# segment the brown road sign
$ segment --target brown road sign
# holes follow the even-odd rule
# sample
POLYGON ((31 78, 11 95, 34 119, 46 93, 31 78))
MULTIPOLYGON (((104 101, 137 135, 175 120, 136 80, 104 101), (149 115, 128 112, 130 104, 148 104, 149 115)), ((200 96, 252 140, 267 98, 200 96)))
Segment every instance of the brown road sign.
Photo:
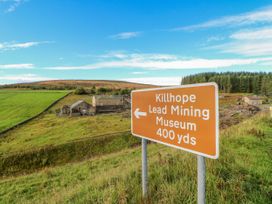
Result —
POLYGON ((217 84, 213 83, 206 83, 202 84, 188 85, 174 87, 138 90, 131 92, 132 104, 132 117, 131 130, 133 135, 187 151, 210 158, 216 159, 219 155, 219 129, 218 124, 219 120, 218 115, 218 91, 217 84))

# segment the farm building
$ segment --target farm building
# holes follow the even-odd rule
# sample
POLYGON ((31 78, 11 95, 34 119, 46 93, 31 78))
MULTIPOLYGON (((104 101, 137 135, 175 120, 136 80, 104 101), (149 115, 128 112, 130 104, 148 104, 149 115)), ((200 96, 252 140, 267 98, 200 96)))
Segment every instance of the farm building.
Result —
POLYGON ((115 112, 121 111, 130 107, 130 99, 128 96, 110 95, 95 95, 94 97, 93 95, 92 104, 94 108, 95 106, 96 112, 96 113, 115 112))
POLYGON ((80 100, 76 102, 70 106, 70 116, 90 115, 94 115, 95 113, 95 108, 91 105, 83 100, 80 100))
POLYGON ((97 96, 93 96, 92 103, 92 105, 83 100, 80 100, 76 102, 70 106, 69 105, 65 105, 61 108, 59 112, 57 112, 58 116, 79 116, 90 115, 94 115, 97 113, 118 112, 125 110, 130 108, 130 97, 128 96, 103 95, 102 95, 95 95, 97 96))
POLYGON ((70 106, 66 105, 64 105, 60 110, 59 116, 63 116, 71 114, 70 113, 70 106))
POLYGON ((79 100, 70 106, 66 105, 65 105, 60 109, 59 116, 79 116, 90 115, 94 115, 95 113, 95 108, 91 107, 93 106, 83 100, 79 100))
POLYGON ((263 103, 263 99, 261 97, 255 96, 247 96, 243 97, 243 100, 246 104, 256 106, 261 105, 263 103))

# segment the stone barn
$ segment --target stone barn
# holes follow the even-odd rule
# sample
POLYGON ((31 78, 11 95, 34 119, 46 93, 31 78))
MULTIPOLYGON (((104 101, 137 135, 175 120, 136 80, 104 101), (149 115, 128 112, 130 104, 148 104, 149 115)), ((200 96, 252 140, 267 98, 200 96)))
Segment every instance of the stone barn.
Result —
POLYGON ((61 116, 70 115, 70 106, 66 105, 64 105, 60 110, 59 116, 61 116))
POLYGON ((256 106, 261 105, 263 103, 263 99, 257 96, 246 96, 242 98, 244 99, 243 100, 246 104, 256 106))
POLYGON ((81 100, 76 102, 70 106, 70 116, 79 116, 90 115, 94 115, 95 113, 95 109, 92 105, 88 103, 83 100, 81 100))
POLYGON ((118 112, 129 108, 130 106, 130 100, 126 98, 128 97, 116 95, 95 95, 94 97, 93 95, 92 104, 94 108, 95 106, 96 112, 97 113, 116 112, 118 112))

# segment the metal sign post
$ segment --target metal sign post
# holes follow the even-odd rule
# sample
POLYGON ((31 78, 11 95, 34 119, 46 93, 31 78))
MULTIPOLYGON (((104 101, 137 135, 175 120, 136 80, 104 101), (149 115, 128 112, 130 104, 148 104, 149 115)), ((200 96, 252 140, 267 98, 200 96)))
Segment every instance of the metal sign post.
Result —
POLYGON ((206 185, 205 184, 206 180, 206 176, 205 159, 203 156, 197 155, 197 163, 198 179, 197 183, 198 187, 197 192, 198 190, 198 204, 205 204, 205 189, 206 185))
POLYGON ((147 140, 143 138, 142 139, 142 183, 143 197, 146 198, 147 196, 147 191, 148 193, 147 187, 148 183, 147 166, 147 140))

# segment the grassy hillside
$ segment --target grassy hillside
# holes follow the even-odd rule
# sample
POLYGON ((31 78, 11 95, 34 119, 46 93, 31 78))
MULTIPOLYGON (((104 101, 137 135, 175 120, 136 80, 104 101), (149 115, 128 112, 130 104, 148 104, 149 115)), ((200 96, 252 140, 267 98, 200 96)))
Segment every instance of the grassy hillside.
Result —
MULTIPOLYGON (((49 166, 57 165, 93 157, 96 155, 118 151, 124 147, 133 146, 139 144, 138 140, 128 140, 130 125, 129 112, 98 115, 93 117, 57 117, 54 112, 58 108, 65 104, 69 105, 78 100, 83 99, 91 103, 92 98, 88 95, 77 95, 71 94, 61 100, 41 116, 17 128, 2 135, 4 137, 0 139, 0 176, 27 173, 49 166), (109 146, 103 147, 108 144, 112 144, 120 142, 120 145, 109 146)), ((240 106, 236 106, 236 100, 242 96, 230 94, 220 99, 220 127, 226 128, 231 125, 236 124, 246 118, 250 117, 250 113, 240 106)))
MULTIPOLYGON (((87 137, 93 137, 99 135, 103 135, 117 132, 128 131, 130 130, 130 117, 128 113, 117 113, 97 115, 93 117, 56 117, 55 110, 65 105, 70 105, 77 101, 82 99, 90 103, 92 102, 92 97, 88 95, 78 95, 70 94, 70 95, 61 100, 57 103, 44 114, 34 120, 3 135, 5 137, 0 140, 0 156, 3 155, 8 154, 26 149, 28 150, 37 148, 48 145, 56 145, 87 137)), ((232 109, 240 95, 230 95, 221 99, 220 100, 220 111, 224 109, 232 108, 232 109)), ((234 122, 234 118, 231 118, 234 122)))
MULTIPOLYGON (((70 95, 61 100, 57 103, 48 111, 46 113, 30 122, 9 132, 4 134, 2 140, 0 137, 0 156, 8 155, 15 152, 19 152, 26 149, 27 151, 50 145, 58 145, 78 139, 100 135, 110 134, 115 132, 130 131, 130 118, 127 113, 109 114, 97 115, 93 117, 57 117, 55 113, 56 109, 60 108, 64 105, 70 105, 77 101, 82 99, 90 103, 92 102, 92 97, 88 95, 78 95, 70 94, 70 95)), ((225 108, 227 108, 235 102, 239 96, 234 95, 220 100, 220 103, 223 103, 225 108)), ((14 105, 16 105, 17 101, 13 101, 14 105)), ((29 94, 33 92, 25 92, 29 94)))
POLYGON ((31 150, 50 145, 51 146, 62 144, 68 142, 86 137, 94 137, 100 135, 110 134, 116 132, 129 131, 130 125, 130 121, 128 118, 124 118, 121 114, 113 114, 99 115, 91 117, 57 117, 54 113, 50 113, 42 116, 41 118, 35 119, 21 127, 20 127, 5 134, 5 138, 0 139, 0 156, 2 156, 16 152, 20 152, 26 150, 31 150))
MULTIPOLYGON (((22 126, 8 132, 3 135, 3 138, 0 138, 0 156, 22 151, 27 149, 27 151, 50 145, 57 145, 87 137, 94 137, 98 135, 102 135, 125 131, 129 131, 130 127, 130 118, 128 118, 126 114, 122 113, 116 114, 104 114, 91 117, 56 117, 55 110, 65 105, 69 105, 81 99, 91 103, 92 96, 86 95, 76 95, 72 94, 57 102, 51 109, 41 116, 27 123, 22 126)), ((17 105, 16 100, 10 103, 17 105)), ((35 98, 44 96, 37 94, 35 98)), ((28 94, 33 92, 23 92, 28 94)), ((47 95, 44 100, 48 100, 47 95)), ((53 92, 43 92, 46 93, 55 93, 53 92)))
POLYGON ((0 132, 21 122, 36 115, 42 111, 55 101, 67 94, 67 92, 53 91, 24 91, 16 90, 18 91, 12 90, 0 90, 0 132))
MULTIPOLYGON (((140 147, 132 149, 125 149, 117 153, 107 155, 82 162, 48 169, 28 175, 8 178, 0 180, 0 203, 141 203, 141 154, 140 147)), ((218 160, 207 159, 207 203, 267 203, 271 202, 272 164, 271 156, 272 136, 272 119, 264 115, 257 115, 252 118, 221 132, 220 139, 220 156, 218 160)), ((151 203, 196 203, 196 159, 195 155, 157 144, 148 144, 149 172, 149 191, 151 203)))
POLYGON ((133 83, 122 81, 99 80, 52 80, 50 81, 45 81, 29 83, 14 84, 10 85, 5 85, 5 87, 29 88, 38 87, 43 87, 52 88, 56 87, 61 88, 65 88, 69 89, 70 88, 74 88, 78 87, 78 86, 87 88, 91 88, 94 86, 97 88, 101 88, 101 87, 105 88, 118 89, 126 89, 124 88, 132 89, 136 89, 147 88, 156 87, 153 85, 141 84, 137 83, 133 83))
POLYGON ((128 140, 127 138, 130 127, 130 120, 128 112, 111 114, 102 114, 91 117, 59 117, 55 115, 55 110, 61 107, 65 104, 70 105, 79 100, 82 99, 90 103, 92 102, 92 97, 88 95, 78 95, 70 94, 58 102, 47 111, 40 116, 25 124, 7 132, 0 137, 0 176, 32 172, 35 170, 48 166, 52 166, 80 160, 92 157, 96 155, 122 150, 122 148, 132 146, 139 142, 136 140, 128 140), (120 143, 120 145, 110 146, 115 143, 120 143), (105 147, 106 143, 110 145, 105 147))

